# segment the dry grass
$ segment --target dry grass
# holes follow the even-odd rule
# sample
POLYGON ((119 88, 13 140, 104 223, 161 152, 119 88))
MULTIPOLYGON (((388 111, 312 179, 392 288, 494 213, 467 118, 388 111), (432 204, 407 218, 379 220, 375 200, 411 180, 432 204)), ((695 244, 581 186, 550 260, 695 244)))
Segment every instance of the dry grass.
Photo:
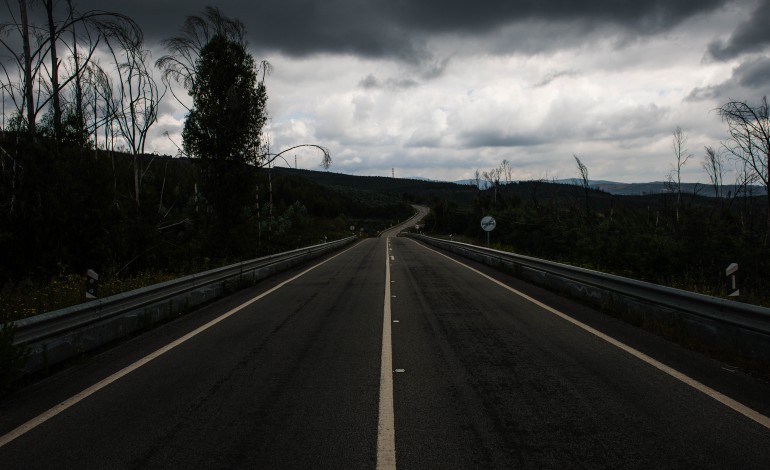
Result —
MULTIPOLYGON (((86 283, 86 278, 75 274, 59 275, 46 284, 36 284, 28 281, 20 283, 14 286, 6 284, 0 292, 0 323, 5 323, 56 310, 88 301, 85 297, 86 283)), ((98 296, 102 298, 173 279, 177 275, 163 272, 146 272, 129 277, 107 278, 101 279, 98 288, 98 296)))

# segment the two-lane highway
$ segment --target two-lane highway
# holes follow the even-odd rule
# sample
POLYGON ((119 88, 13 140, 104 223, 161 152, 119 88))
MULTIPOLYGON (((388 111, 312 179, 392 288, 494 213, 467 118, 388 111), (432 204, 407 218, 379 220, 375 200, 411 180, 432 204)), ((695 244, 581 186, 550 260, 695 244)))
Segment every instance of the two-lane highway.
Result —
POLYGON ((467 262, 460 262, 390 231, 378 239, 368 239, 302 269, 279 276, 134 339, 0 400, 0 467, 4 469, 67 468, 401 468, 770 468, 770 428, 716 399, 694 385, 706 382, 762 418, 770 412, 768 385, 592 311, 467 262), (666 372, 639 350, 697 376, 690 384, 666 372), (514 287, 537 297, 543 306, 514 291, 514 287))

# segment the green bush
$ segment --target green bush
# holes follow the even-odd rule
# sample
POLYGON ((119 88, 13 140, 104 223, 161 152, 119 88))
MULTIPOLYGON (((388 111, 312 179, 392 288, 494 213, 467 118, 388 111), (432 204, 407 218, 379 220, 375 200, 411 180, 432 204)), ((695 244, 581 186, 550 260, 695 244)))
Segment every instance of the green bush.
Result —
POLYGON ((15 345, 13 343, 16 329, 16 325, 12 323, 8 323, 0 327, 0 393, 9 390, 21 375, 23 367, 25 366, 29 353, 26 347, 15 345))

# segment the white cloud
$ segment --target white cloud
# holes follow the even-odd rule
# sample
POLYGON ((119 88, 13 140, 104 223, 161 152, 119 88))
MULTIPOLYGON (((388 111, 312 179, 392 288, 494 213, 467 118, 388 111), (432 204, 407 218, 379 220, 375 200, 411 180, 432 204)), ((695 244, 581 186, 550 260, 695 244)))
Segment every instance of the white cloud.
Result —
MULTIPOLYGON (((576 152, 589 167, 592 178, 631 181, 662 180, 668 172, 673 156, 670 145, 671 132, 679 125, 688 133, 690 150, 695 156, 684 172, 691 181, 704 179, 699 163, 704 145, 715 145, 727 136, 713 110, 719 103, 715 101, 692 103, 685 100, 694 88, 720 84, 730 77, 734 63, 703 62, 703 53, 713 36, 698 29, 696 21, 665 36, 627 42, 619 48, 615 39, 600 39, 547 54, 525 55, 460 54, 453 56, 440 75, 407 88, 362 87, 367 96, 357 96, 354 103, 366 103, 366 114, 352 106, 348 111, 341 102, 337 108, 347 119, 325 127, 324 137, 337 136, 336 141, 356 148, 364 156, 357 171, 386 175, 391 167, 405 167, 410 174, 439 175, 452 179, 466 177, 476 169, 490 169, 506 159, 513 163, 520 178, 569 177, 575 173, 572 154, 576 152), (390 162, 368 156, 372 151, 383 151, 393 156, 390 162), (386 147, 380 150, 366 144, 371 144, 386 147)), ((384 61, 377 65, 381 74, 370 73, 371 62, 362 67, 350 64, 352 73, 372 84, 383 83, 379 76, 391 76, 397 67, 384 61)), ((709 24, 719 20, 709 16, 709 24)), ((322 118, 341 117, 333 114, 322 118)))

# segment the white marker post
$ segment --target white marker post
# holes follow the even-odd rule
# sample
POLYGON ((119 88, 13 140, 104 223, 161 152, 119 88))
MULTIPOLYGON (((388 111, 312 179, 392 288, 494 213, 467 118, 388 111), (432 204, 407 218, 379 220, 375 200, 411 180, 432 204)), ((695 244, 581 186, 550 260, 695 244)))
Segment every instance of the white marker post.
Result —
POLYGON ((726 269, 725 273, 728 278, 728 297, 736 297, 740 295, 738 284, 736 278, 736 274, 739 267, 737 263, 731 263, 726 269))
POLYGON ((97 299, 97 288, 98 284, 99 276, 94 270, 88 269, 86 273, 87 280, 85 297, 88 299, 97 299))
POLYGON ((491 216, 486 216, 481 219, 481 228, 486 231, 487 237, 487 248, 490 244, 490 232, 495 229, 496 225, 495 219, 491 216))

